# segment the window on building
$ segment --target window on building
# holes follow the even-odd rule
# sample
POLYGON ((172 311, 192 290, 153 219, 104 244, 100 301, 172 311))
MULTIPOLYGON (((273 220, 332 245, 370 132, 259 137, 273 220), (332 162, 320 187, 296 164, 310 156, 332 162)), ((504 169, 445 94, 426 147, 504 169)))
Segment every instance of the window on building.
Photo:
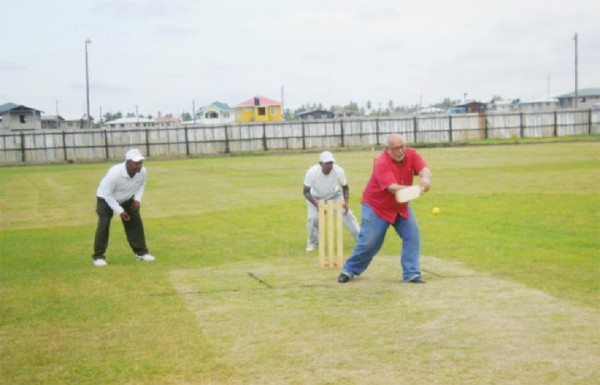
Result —
POLYGON ((260 107, 256 110, 258 110, 258 115, 261 116, 265 116, 266 114, 266 108, 264 107, 260 107))
POLYGON ((26 123, 25 115, 20 115, 19 117, 20 123, 24 123, 22 124, 26 123))
POLYGON ((271 117, 272 115, 273 117, 276 113, 276 109, 275 107, 271 107, 270 110, 271 117))

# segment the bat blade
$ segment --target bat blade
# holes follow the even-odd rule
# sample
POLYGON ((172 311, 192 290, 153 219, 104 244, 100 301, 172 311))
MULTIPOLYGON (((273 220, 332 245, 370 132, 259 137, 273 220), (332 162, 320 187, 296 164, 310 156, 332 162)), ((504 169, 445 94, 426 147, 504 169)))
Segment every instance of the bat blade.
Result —
POLYGON ((396 200, 401 203, 404 203, 413 200, 417 198, 421 195, 421 191, 420 187, 415 185, 407 188, 405 188, 396 192, 396 200))

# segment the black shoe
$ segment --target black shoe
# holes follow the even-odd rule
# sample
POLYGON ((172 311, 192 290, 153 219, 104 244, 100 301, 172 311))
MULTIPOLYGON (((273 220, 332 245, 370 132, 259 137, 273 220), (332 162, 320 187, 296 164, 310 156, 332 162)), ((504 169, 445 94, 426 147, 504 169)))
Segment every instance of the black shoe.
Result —
POLYGON ((341 272, 338 278, 338 283, 347 283, 351 278, 351 277, 341 272))
POLYGON ((421 284, 425 284, 426 282, 419 276, 417 277, 416 277, 409 281, 410 283, 421 284))

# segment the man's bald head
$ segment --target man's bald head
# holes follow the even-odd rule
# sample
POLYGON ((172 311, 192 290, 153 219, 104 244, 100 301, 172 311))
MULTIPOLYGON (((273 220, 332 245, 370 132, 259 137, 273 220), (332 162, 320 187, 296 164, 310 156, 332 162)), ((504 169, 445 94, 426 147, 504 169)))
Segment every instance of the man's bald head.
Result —
POLYGON ((396 162, 401 163, 404 159, 406 146, 405 148, 405 142, 403 137, 399 134, 392 134, 387 137, 386 143, 386 150, 392 159, 396 162))
POLYGON ((391 146, 396 145, 399 143, 404 144, 405 142, 403 137, 399 134, 390 134, 387 139, 386 142, 386 148, 388 148, 391 146))

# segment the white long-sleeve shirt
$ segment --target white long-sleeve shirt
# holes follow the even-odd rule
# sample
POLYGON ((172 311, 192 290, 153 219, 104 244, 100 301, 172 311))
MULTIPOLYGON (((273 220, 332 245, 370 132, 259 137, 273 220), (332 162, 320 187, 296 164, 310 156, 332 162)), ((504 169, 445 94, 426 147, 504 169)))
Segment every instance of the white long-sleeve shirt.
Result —
POLYGON ((96 193, 97 196, 104 199, 111 208, 115 214, 120 215, 124 210, 119 204, 128 200, 133 196, 136 201, 141 202, 144 191, 147 173, 145 167, 142 167, 141 171, 136 173, 132 179, 127 172, 126 161, 119 164, 112 166, 101 181, 96 193))

